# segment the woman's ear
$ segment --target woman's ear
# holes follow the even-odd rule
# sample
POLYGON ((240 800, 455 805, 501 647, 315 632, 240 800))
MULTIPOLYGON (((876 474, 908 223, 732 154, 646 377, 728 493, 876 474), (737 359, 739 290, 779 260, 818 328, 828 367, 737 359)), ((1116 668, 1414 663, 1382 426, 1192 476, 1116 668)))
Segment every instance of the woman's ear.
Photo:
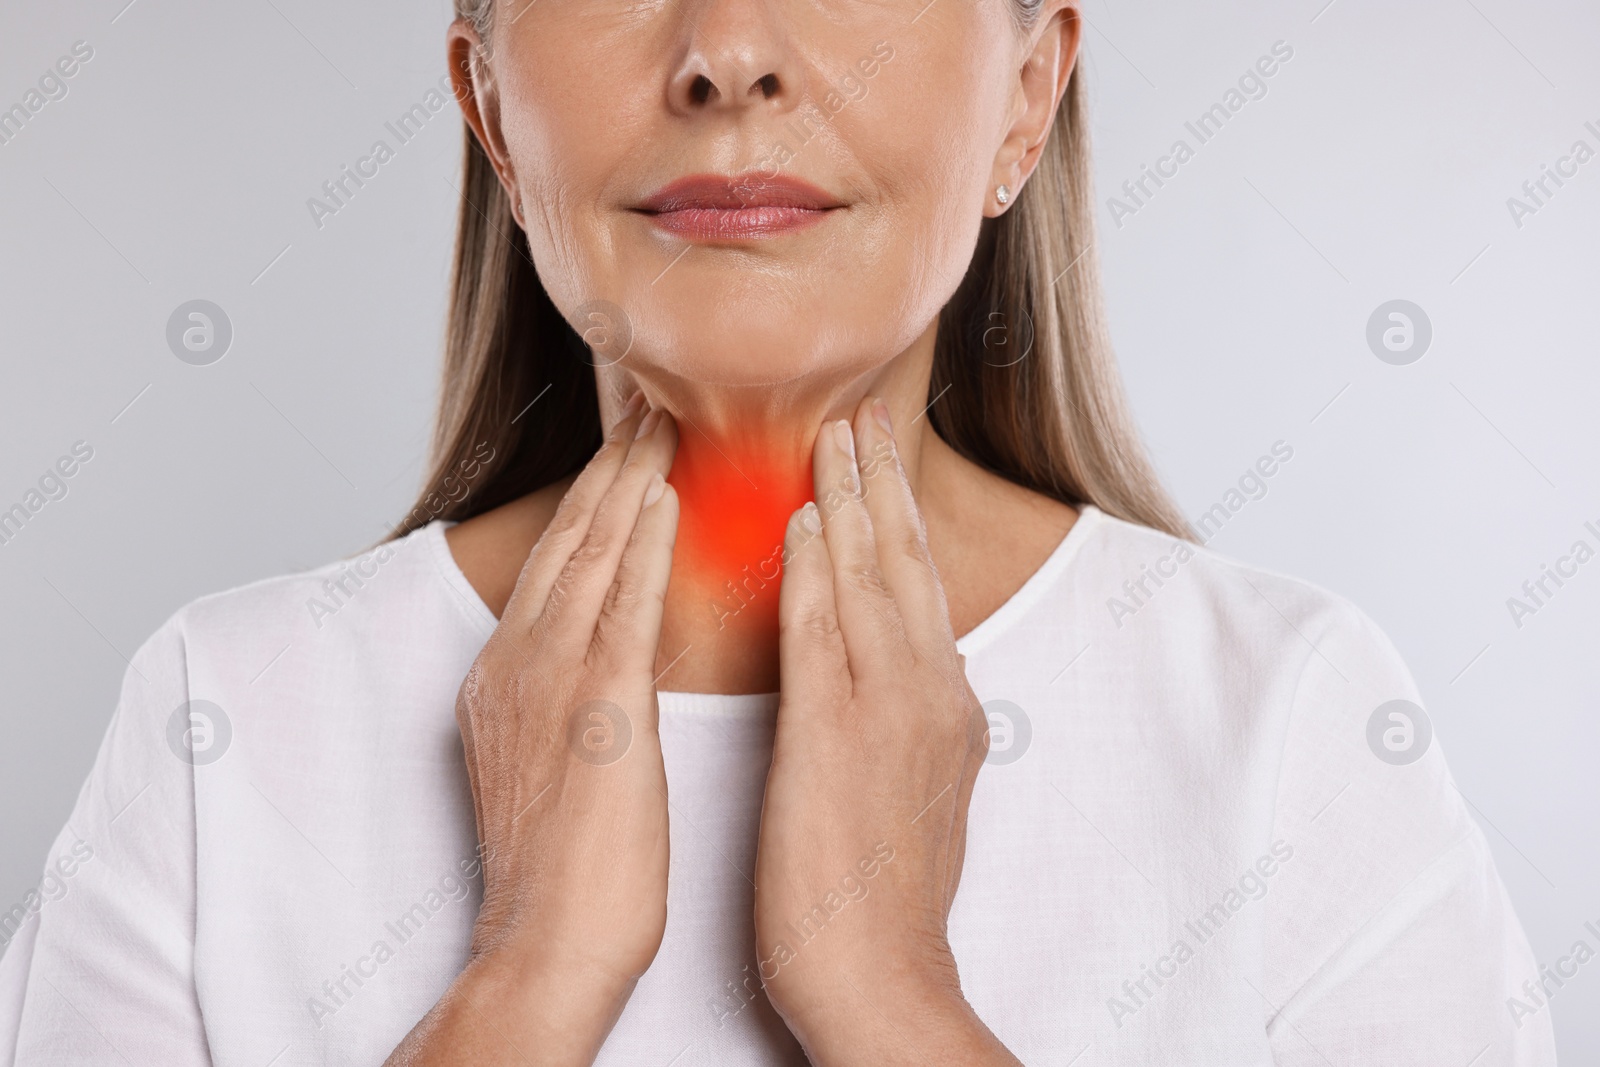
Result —
POLYGON ((447 53, 453 93, 469 126, 488 157, 513 206, 513 211, 519 225, 522 221, 521 198, 500 123, 500 102, 489 50, 470 21, 457 18, 447 30, 447 53))
POLYGON ((1078 0, 1045 0, 1034 28, 1029 33, 1011 104, 1010 124, 996 156, 990 195, 984 215, 994 217, 1003 214, 1034 170, 1051 131, 1078 54, 1083 23, 1078 0))

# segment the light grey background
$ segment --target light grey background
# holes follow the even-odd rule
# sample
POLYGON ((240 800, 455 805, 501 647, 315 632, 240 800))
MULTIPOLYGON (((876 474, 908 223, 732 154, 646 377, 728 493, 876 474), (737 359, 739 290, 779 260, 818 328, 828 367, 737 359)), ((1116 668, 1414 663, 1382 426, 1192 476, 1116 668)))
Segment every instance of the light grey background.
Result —
MULTIPOLYGON (((1481 819, 1541 963, 1554 962, 1600 918, 1600 862, 1596 855, 1600 559, 1589 563, 1518 629, 1505 601, 1600 521, 1596 294, 1600 292, 1600 159, 1593 160, 1518 228, 1506 201, 1580 139, 1600 148, 1600 9, 1579 0, 1088 0, 1087 66, 1094 85, 1103 249, 1114 333, 1140 422, 1164 475, 1191 516, 1199 516, 1280 439, 1295 455, 1211 543, 1220 552, 1333 588, 1375 616, 1409 660, 1461 789, 1481 819), (1139 212, 1116 225, 1104 201, 1189 132, 1184 129, 1280 39, 1295 55, 1139 212), (1395 297, 1419 303, 1434 324, 1432 349, 1409 367, 1380 363, 1364 340, 1370 312, 1395 297)), ((112 711, 126 657, 179 605, 204 593, 329 560, 372 542, 412 501, 431 415, 456 198, 460 121, 439 116, 320 230, 305 203, 441 77, 448 4, 297 0, 78 0, 6 6, 0 14, 0 108, 10 107, 79 39, 95 56, 0 154, 0 511, 14 503, 79 439, 95 456, 1 553, 0 912, 33 887, 112 711), (169 313, 195 297, 221 304, 236 328, 231 352, 211 367, 182 364, 164 342, 169 313)), ((1565 985, 1551 1006, 1566 1062, 1600 1056, 1600 961, 1565 985)))

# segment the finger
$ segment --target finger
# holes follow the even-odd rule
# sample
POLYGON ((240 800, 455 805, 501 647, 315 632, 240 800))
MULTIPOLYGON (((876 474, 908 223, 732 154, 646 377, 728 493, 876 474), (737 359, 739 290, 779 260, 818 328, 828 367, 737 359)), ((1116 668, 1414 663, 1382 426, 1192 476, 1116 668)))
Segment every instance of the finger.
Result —
POLYGON ((814 445, 813 466, 816 498, 822 515, 823 531, 833 569, 836 612, 853 677, 885 665, 909 652, 897 608, 878 564, 874 530, 860 492, 860 473, 857 467, 853 430, 846 420, 825 423, 814 445))
POLYGON ((785 534, 779 602, 780 685, 783 692, 795 695, 812 695, 847 676, 847 659, 836 614, 833 569, 816 504, 809 503, 791 515, 785 534))
POLYGON ((945 594, 929 552, 925 524, 900 460, 887 406, 881 399, 868 397, 859 406, 853 423, 864 502, 875 538, 878 564, 906 627, 908 639, 929 662, 953 667, 954 643, 945 594))
POLYGON ((594 457, 588 463, 563 498, 554 516, 528 556, 502 618, 524 632, 543 611, 552 587, 571 556, 583 542, 598 506, 626 460, 636 430, 645 413, 643 393, 635 393, 594 457))
POLYGON ((653 409, 640 421, 626 458, 600 501, 581 544, 573 551, 551 589, 543 612, 535 626, 542 634, 589 648, 602 610, 641 512, 644 496, 654 476, 668 473, 678 440, 674 420, 662 409, 653 409))
POLYGON ((641 511, 617 569, 617 575, 598 620, 593 647, 608 676, 641 677, 653 681, 654 665, 658 653, 666 592, 670 577, 679 513, 679 501, 675 491, 658 473, 648 482, 641 511))

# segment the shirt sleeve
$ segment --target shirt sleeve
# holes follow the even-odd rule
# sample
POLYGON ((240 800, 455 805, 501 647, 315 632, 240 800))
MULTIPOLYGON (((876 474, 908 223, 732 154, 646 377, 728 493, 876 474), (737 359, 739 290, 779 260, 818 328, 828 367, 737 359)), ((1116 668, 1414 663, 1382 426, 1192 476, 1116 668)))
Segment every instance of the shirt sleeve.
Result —
POLYGON ((1272 835, 1295 849, 1268 897, 1263 999, 1275 1062, 1286 1067, 1398 1064, 1546 1067, 1556 1062, 1548 1009, 1521 1012, 1510 1001, 1519 997, 1532 1007, 1524 982, 1538 989, 1539 971, 1481 831, 1452 779, 1416 686, 1393 645, 1369 619, 1346 604, 1324 626, 1304 628, 1308 654, 1286 731, 1272 835))
POLYGON ((125 676, 120 701, 70 819, 52 846, 39 887, 3 923, 11 944, 0 962, 0 1062, 17 1065, 147 1064, 195 1067, 211 1063, 194 981, 195 875, 194 771, 191 727, 212 731, 218 724, 189 718, 184 642, 179 624, 171 620, 136 653, 125 676))

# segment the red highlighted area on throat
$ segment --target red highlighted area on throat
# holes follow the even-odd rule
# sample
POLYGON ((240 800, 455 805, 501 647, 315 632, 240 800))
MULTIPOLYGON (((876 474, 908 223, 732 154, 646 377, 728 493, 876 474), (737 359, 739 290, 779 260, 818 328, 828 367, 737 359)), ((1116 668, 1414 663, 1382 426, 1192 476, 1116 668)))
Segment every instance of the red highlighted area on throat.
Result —
POLYGON ((813 498, 810 453, 717 444, 686 424, 680 428, 680 443, 668 479, 680 498, 680 513, 672 582, 705 606, 706 618, 720 630, 734 628, 776 639, 784 535, 791 513, 813 498))

